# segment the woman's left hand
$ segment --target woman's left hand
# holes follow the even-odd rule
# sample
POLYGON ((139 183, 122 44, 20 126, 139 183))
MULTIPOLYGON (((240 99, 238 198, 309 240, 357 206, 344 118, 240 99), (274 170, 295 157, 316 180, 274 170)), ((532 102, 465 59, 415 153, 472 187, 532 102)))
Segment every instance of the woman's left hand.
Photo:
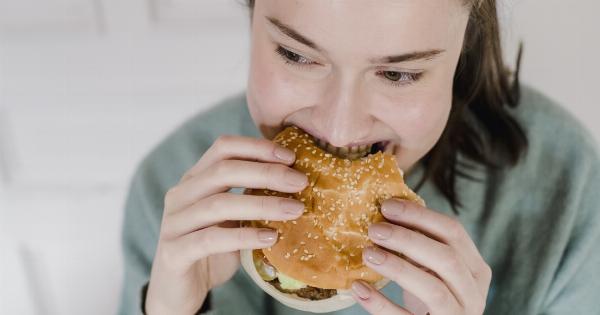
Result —
POLYGON ((391 223, 376 223, 369 226, 369 236, 373 242, 386 249, 371 247, 363 250, 363 260, 367 266, 395 282, 407 293, 421 301, 423 310, 408 305, 410 310, 396 305, 379 292, 363 281, 356 281, 352 284, 354 297, 369 313, 378 315, 401 314, 424 314, 428 312, 432 315, 449 314, 481 315, 484 310, 492 274, 491 269, 481 256, 474 243, 458 220, 410 202, 396 199, 389 199, 382 203, 382 213, 391 223), (402 253, 402 258, 391 251, 402 253))

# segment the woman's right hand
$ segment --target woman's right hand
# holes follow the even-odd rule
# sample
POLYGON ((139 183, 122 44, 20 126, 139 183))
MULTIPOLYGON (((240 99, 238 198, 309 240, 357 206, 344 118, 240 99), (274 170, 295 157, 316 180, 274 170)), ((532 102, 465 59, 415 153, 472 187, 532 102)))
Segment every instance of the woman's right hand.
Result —
POLYGON ((267 189, 290 193, 302 191, 309 182, 306 175, 289 167, 295 160, 295 153, 268 140, 236 136, 220 136, 196 164, 185 173, 177 185, 167 191, 164 201, 164 211, 158 244, 152 267, 145 305, 147 314, 194 314, 202 306, 208 291, 230 279, 239 267, 239 250, 270 247, 278 238, 275 230, 240 227, 239 220, 289 220, 299 217, 304 209, 303 203, 293 199, 269 196, 240 195, 226 192, 233 187, 267 189))

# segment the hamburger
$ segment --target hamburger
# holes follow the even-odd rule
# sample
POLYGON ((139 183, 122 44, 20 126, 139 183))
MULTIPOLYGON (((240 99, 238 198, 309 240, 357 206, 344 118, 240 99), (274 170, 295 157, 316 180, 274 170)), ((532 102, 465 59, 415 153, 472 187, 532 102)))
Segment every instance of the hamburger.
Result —
POLYGON ((287 306, 306 311, 327 312, 338 310, 353 305, 354 301, 350 294, 350 288, 353 280, 362 280, 372 284, 379 290, 389 281, 362 263, 362 249, 373 245, 368 236, 368 225, 385 220, 380 211, 380 205, 385 199, 395 198, 409 200, 424 205, 424 201, 404 183, 402 170, 397 166, 394 156, 385 152, 382 143, 363 147, 355 153, 337 150, 330 154, 331 148, 295 126, 289 126, 275 136, 274 142, 295 152, 296 158, 293 168, 308 175, 309 183, 303 191, 296 193, 285 193, 263 189, 245 189, 245 194, 291 198, 301 201, 305 204, 304 212, 297 220, 279 221, 245 221, 242 225, 263 228, 270 228, 278 231, 278 241, 269 248, 241 251, 242 266, 254 281, 266 292, 287 306))

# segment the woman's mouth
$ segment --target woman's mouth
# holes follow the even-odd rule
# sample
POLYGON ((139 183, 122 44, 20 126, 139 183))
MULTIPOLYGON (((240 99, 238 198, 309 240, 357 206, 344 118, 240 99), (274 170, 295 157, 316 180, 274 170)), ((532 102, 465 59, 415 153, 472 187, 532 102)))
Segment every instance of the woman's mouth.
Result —
POLYGON ((381 141, 369 144, 357 146, 345 147, 336 147, 328 143, 323 140, 319 139, 313 137, 315 144, 325 151, 334 155, 338 157, 352 160, 361 158, 366 156, 370 154, 374 154, 378 152, 383 152, 385 148, 389 141, 381 141))
MULTIPOLYGON (((362 145, 345 147, 338 147, 334 146, 323 140, 314 136, 306 129, 300 127, 296 125, 297 127, 302 129, 313 138, 314 144, 326 152, 327 152, 339 158, 349 159, 352 160, 361 158, 379 152, 385 152, 386 149, 390 142, 389 140, 384 140, 362 145)), ((292 124, 284 124, 284 127, 294 125, 292 124)))

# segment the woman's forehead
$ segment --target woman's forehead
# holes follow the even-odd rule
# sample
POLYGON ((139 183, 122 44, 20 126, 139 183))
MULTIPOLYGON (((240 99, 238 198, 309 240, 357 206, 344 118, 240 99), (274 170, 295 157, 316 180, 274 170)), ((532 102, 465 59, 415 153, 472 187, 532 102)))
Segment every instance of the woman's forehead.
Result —
POLYGON ((398 49, 407 50, 416 50, 436 48, 449 49, 462 39, 468 16, 468 9, 462 5, 462 0, 364 0, 359 1, 337 0, 263 0, 256 3, 254 18, 259 23, 265 23, 266 27, 273 27, 269 21, 275 19, 287 25, 326 51, 341 51, 345 49, 356 51, 360 49, 371 55, 398 53, 398 49))

